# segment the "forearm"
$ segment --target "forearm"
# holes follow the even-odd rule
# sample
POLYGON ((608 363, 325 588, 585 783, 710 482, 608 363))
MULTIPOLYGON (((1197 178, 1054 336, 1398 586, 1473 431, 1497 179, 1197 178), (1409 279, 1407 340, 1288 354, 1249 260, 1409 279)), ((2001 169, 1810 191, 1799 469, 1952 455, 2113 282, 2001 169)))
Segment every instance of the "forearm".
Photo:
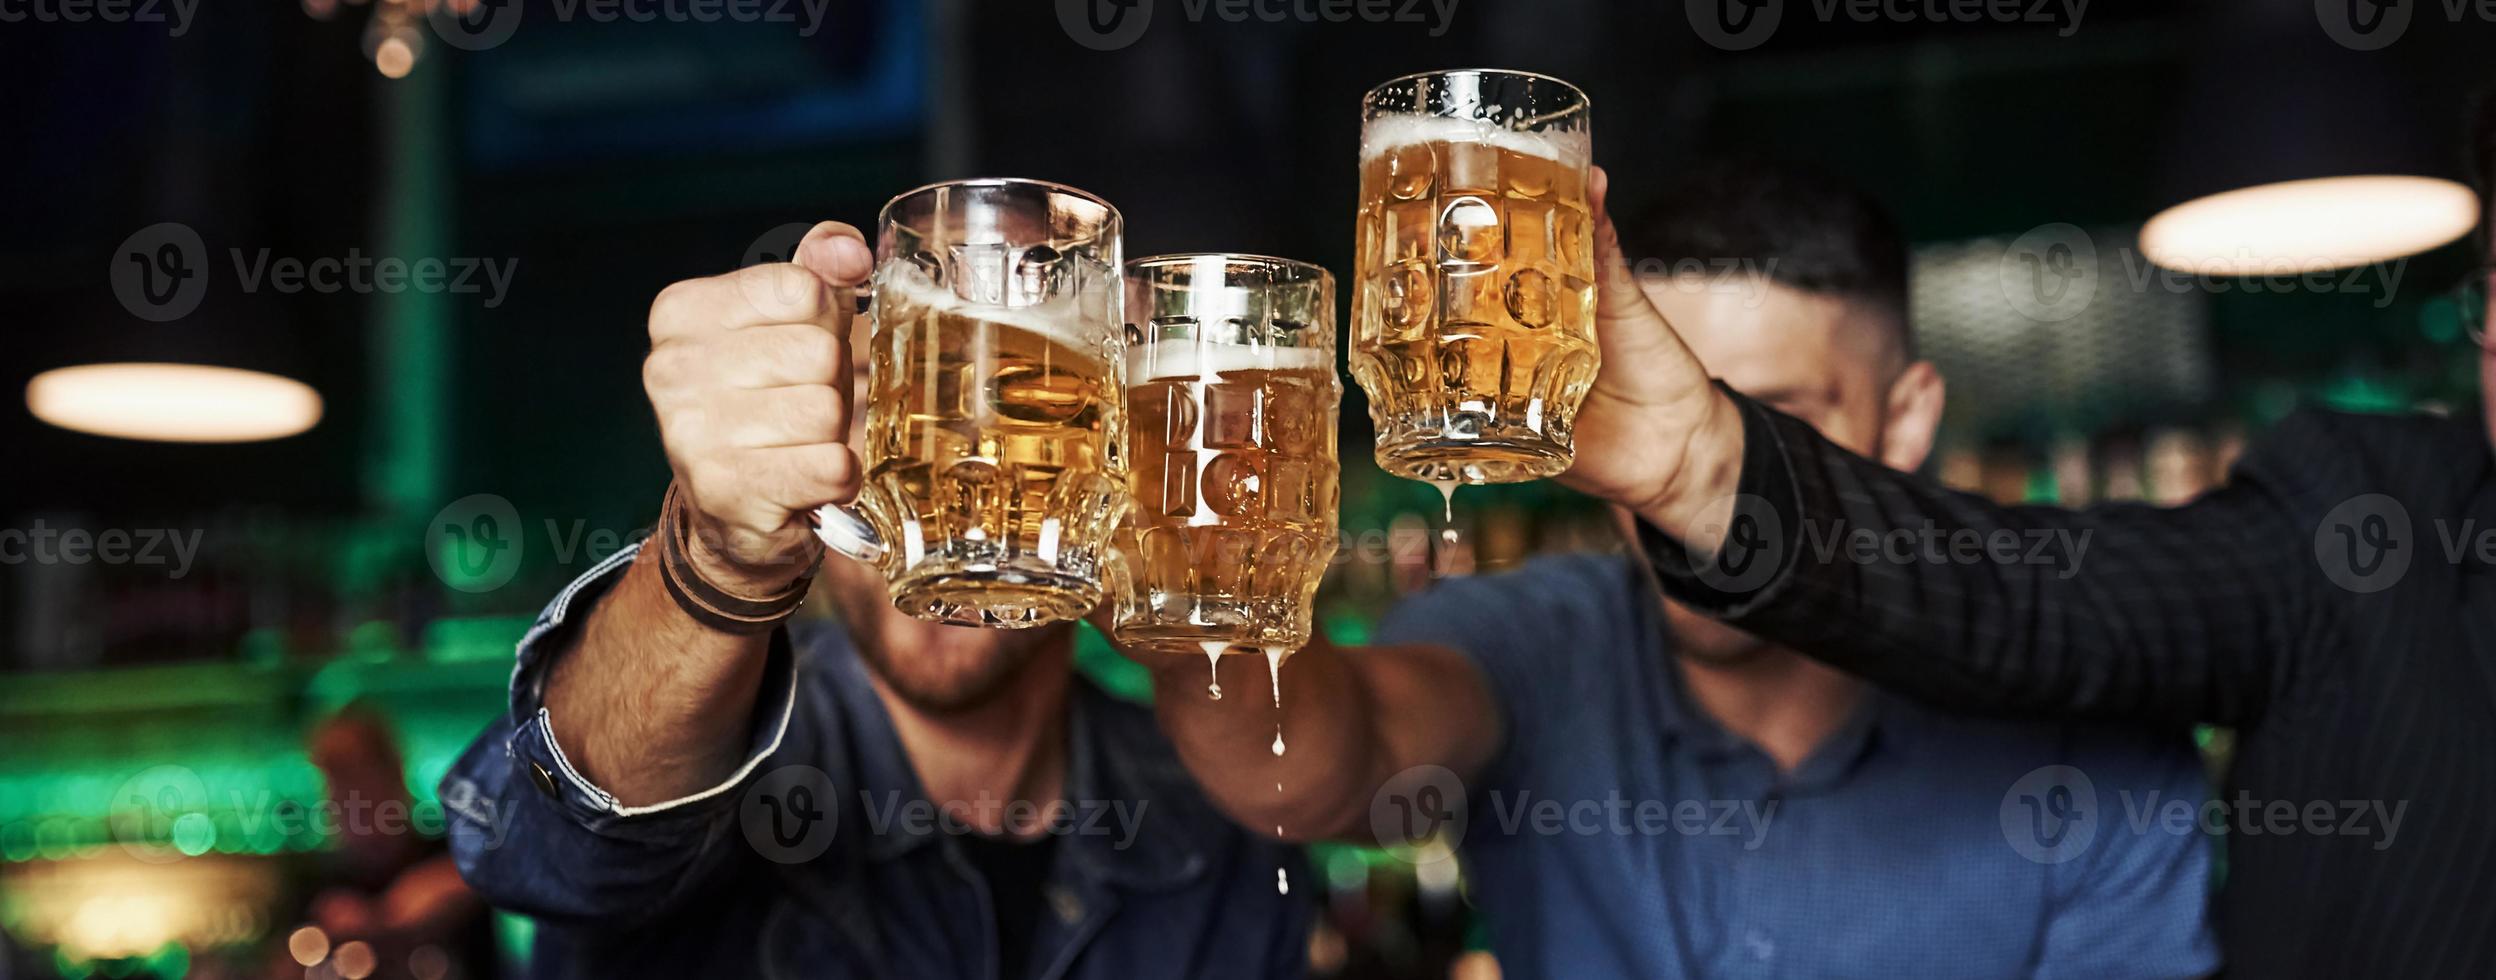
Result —
POLYGON ((572 648, 558 654, 543 694, 552 735, 576 769, 626 805, 643 805, 682 797, 720 783, 733 773, 750 746, 752 717, 767 658, 769 634, 735 635, 702 626, 676 606, 659 577, 658 550, 646 550, 591 613, 572 648))
POLYGON ((1676 462, 1664 471, 1671 474, 1648 494, 1628 495, 1625 501, 1637 516, 1682 544, 1694 561, 1713 560, 1727 533, 1743 473, 1745 439, 1740 407, 1712 383, 1682 411, 1674 424, 1659 425, 1654 435, 1655 451, 1676 462))
POLYGON ((1263 657, 1250 653, 1224 656, 1218 674, 1223 697, 1216 701, 1208 693, 1208 666, 1201 656, 1146 652, 1136 655, 1153 668, 1158 718, 1187 766, 1218 807, 1252 830, 1294 840, 1338 838, 1367 839, 1372 796, 1394 773, 1413 765, 1438 764, 1468 776, 1488 757, 1498 726, 1475 669, 1456 652, 1432 647, 1378 647, 1347 651, 1320 639, 1285 660, 1279 672, 1282 690, 1278 712, 1263 657))
POLYGON ((1733 489, 1755 527, 1715 517, 1716 539, 1676 542, 1668 522, 1649 515, 1640 540, 1672 599, 1890 687, 1965 709, 2237 722, 2256 713, 2300 635, 2303 546, 2312 539, 2284 509, 2285 484, 2272 466, 2242 472, 2231 487, 2176 510, 2120 505, 2080 511, 2001 505, 1855 456, 1793 419, 1747 402, 1737 404, 1747 458, 1737 462, 1733 489))

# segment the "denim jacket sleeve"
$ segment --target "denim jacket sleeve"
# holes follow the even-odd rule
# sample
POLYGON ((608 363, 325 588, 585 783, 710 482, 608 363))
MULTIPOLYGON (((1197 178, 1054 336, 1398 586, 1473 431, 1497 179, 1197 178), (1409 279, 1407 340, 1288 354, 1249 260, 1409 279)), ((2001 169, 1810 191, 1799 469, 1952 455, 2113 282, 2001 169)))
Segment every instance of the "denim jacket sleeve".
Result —
POLYGON ((793 726, 796 668, 786 629, 775 631, 758 700, 751 745, 741 765, 723 782, 677 800, 628 807, 575 770, 548 722, 541 691, 549 668, 599 598, 622 577, 641 547, 635 543, 604 560, 558 594, 519 643, 508 710, 471 743, 440 785, 453 854, 465 879, 495 906, 551 920, 614 924, 661 912, 735 863, 754 859, 741 839, 737 808, 746 785, 769 758, 809 758, 804 726, 793 726))

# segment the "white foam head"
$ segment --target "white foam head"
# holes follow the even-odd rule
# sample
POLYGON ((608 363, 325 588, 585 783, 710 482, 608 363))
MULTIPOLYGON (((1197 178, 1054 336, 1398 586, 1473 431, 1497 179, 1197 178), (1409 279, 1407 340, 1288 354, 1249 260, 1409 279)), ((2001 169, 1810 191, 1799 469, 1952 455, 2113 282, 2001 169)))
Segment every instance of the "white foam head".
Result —
POLYGON ((1244 371, 1308 370, 1325 371, 1332 370, 1331 352, 1323 349, 1241 345, 1170 340, 1152 344, 1131 345, 1126 353, 1127 383, 1132 386, 1177 379, 1191 380, 1244 371))
POLYGON ((1011 307, 965 299, 951 289, 937 283, 916 268, 905 265, 885 272, 878 290, 878 303, 895 302, 909 307, 985 321, 1040 334, 1087 356, 1096 356, 1103 346, 1103 329, 1088 321, 1111 307, 1111 299, 1086 290, 1065 292, 1040 305, 1011 307))
POLYGON ((1394 114, 1371 119, 1363 128, 1361 152, 1364 162, 1397 147, 1432 142, 1483 142, 1522 154, 1564 163, 1583 163, 1590 158, 1587 134, 1581 131, 1522 132, 1488 121, 1417 114, 1394 114))

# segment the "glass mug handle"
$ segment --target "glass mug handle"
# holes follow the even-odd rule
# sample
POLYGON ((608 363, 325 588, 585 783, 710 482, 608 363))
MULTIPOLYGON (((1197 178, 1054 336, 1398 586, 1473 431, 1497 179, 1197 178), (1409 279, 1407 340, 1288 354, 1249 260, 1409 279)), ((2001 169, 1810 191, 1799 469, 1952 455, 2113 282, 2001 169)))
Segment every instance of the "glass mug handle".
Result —
MULTIPOLYGON (((851 559, 870 564, 879 564, 888 552, 887 545, 872 524, 851 505, 825 503, 808 513, 806 519, 816 535, 826 547, 851 559)), ((872 284, 855 290, 857 316, 871 316, 872 284)), ((853 406, 854 411, 866 411, 866 406, 861 404, 853 406)))

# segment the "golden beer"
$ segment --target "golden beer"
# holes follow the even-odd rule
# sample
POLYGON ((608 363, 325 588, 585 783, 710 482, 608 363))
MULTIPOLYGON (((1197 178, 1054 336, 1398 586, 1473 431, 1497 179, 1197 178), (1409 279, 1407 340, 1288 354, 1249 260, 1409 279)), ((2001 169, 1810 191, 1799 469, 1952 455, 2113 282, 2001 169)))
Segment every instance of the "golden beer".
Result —
POLYGON ((863 354, 868 372, 863 486, 858 505, 883 547, 877 556, 897 608, 926 619, 1012 629, 1082 617, 1103 599, 1103 570, 1127 501, 1116 212, 1080 192, 1030 181, 977 181, 937 186, 895 199, 879 228, 881 261, 874 279, 872 339, 863 354))
POLYGON ((1135 502, 1120 537, 1114 632, 1121 643, 1192 650, 1238 646, 1295 651, 1311 637, 1314 596, 1337 545, 1339 486, 1336 431, 1341 389, 1334 363, 1333 281, 1323 269, 1297 262, 1240 255, 1161 256, 1130 263, 1127 380, 1129 486, 1135 502))
POLYGON ((1572 459, 1571 427, 1600 361, 1594 338, 1593 226, 1587 196, 1589 138, 1584 94, 1556 79, 1514 72, 1468 71, 1411 76, 1381 85, 1365 98, 1356 245, 1353 373, 1370 397, 1378 465, 1398 476, 1443 483, 1503 483, 1547 477, 1566 469, 1572 459))

